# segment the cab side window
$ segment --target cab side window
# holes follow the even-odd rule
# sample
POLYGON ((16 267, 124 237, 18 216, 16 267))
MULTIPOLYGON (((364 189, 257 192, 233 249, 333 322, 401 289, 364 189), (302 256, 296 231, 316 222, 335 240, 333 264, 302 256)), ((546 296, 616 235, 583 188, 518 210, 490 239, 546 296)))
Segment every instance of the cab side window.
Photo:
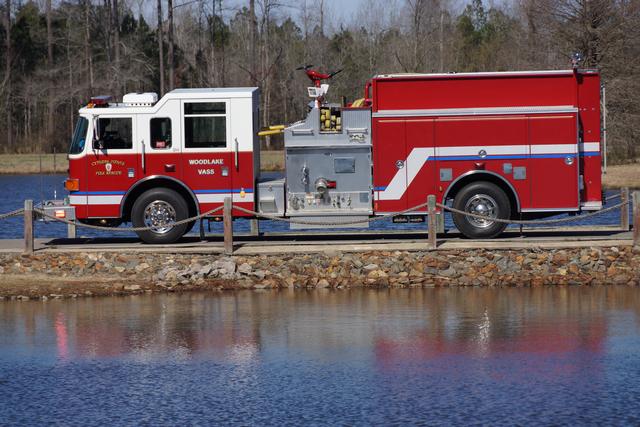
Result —
POLYGON ((170 118, 152 118, 150 121, 150 134, 151 147, 154 149, 166 149, 171 148, 172 144, 172 140, 171 131, 172 130, 170 118))
POLYGON ((185 142, 185 148, 223 148, 227 146, 226 123, 226 104, 223 102, 201 102, 197 103, 184 103, 184 110, 185 142))
POLYGON ((133 147, 132 128, 132 118, 99 118, 99 138, 102 142, 103 149, 130 149, 133 147))

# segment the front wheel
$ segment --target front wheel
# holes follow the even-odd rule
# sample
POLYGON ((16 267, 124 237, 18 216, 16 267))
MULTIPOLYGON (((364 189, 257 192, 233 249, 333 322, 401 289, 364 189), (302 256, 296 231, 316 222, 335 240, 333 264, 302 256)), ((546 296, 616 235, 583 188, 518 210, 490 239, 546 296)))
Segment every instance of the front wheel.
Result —
POLYGON ((134 227, 154 227, 152 230, 136 231, 138 235, 145 243, 158 244, 165 244, 172 243, 176 241, 185 234, 188 224, 182 224, 175 226, 165 225, 188 218, 188 207, 184 199, 176 192, 172 190, 164 188, 157 188, 146 191, 134 203, 131 216, 134 227))
POLYGON ((507 225, 505 223, 493 221, 493 219, 509 219, 511 214, 511 207, 509 199, 503 190, 495 184, 488 182, 477 182, 468 185, 458 192, 454 200, 453 205, 455 209, 482 216, 483 218, 470 217, 462 214, 453 213, 453 220, 457 228, 465 237, 476 239, 492 238, 497 236, 503 232, 507 225))

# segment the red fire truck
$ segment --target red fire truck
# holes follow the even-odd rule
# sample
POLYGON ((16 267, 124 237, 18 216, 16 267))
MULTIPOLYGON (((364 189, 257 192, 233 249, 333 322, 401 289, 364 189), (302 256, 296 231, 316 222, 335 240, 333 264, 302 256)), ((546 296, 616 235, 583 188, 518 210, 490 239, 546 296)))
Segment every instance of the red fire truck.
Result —
MULTIPOLYGON (((193 224, 170 226, 171 222, 193 217, 221 205, 230 196, 234 205, 262 214, 287 218, 303 218, 305 223, 333 224, 337 227, 353 227, 353 221, 400 211, 425 203, 428 195, 436 194, 438 202, 487 217, 482 219, 453 214, 455 226, 468 238, 489 238, 499 235, 506 227, 493 219, 528 218, 601 209, 602 205, 601 173, 600 78, 596 70, 577 69, 557 71, 464 73, 454 74, 392 74, 375 76, 365 84, 364 98, 347 105, 332 104, 324 101, 328 87, 317 80, 332 76, 314 72, 317 84, 307 89, 314 99, 306 119, 274 130, 284 133, 285 172, 279 177, 260 175, 259 88, 176 89, 159 99, 154 93, 127 94, 119 104, 105 97, 94 98, 80 112, 69 154, 69 177, 65 185, 77 220, 111 226, 126 222, 155 229, 137 233, 147 243, 172 243, 184 235, 193 224)), ((406 214, 407 221, 424 219, 426 208, 406 214)), ((234 210, 234 217, 253 218, 250 214, 234 210)))

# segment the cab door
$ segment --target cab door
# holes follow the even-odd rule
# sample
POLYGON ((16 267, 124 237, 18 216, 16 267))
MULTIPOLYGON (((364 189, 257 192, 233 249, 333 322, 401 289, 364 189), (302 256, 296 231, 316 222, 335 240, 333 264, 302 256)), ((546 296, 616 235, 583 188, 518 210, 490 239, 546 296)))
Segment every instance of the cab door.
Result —
POLYGON ((200 211, 205 212, 221 205, 226 197, 232 197, 233 192, 231 175, 233 166, 233 149, 230 139, 229 99, 208 99, 206 100, 181 100, 182 124, 182 153, 181 157, 183 180, 194 192, 200 204, 200 211))
POLYGON ((87 164, 87 175, 88 189, 85 193, 87 205, 88 217, 95 218, 120 218, 120 204, 125 193, 138 178, 139 173, 139 145, 135 143, 136 139, 136 117, 120 115, 101 115, 94 118, 91 125, 93 138, 92 145, 89 149, 87 164))
POLYGON ((177 179, 182 179, 182 163, 180 160, 180 122, 179 115, 168 113, 160 113, 154 116, 148 115, 142 115, 138 116, 138 137, 141 150, 141 177, 148 176, 165 176, 177 179))

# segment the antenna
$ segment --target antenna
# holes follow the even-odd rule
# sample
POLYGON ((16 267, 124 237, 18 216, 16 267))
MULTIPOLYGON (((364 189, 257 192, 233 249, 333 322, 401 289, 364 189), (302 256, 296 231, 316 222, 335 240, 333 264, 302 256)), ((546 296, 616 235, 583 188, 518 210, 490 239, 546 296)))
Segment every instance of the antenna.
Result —
MULTIPOLYGON (((57 173, 57 166, 56 162, 57 158, 56 154, 56 148, 54 144, 53 151, 53 161, 54 177, 57 173)), ((54 180, 54 200, 57 200, 57 183, 56 185, 57 180, 54 180)))
POLYGON ((39 159, 40 187, 41 205, 44 201, 44 182, 42 166, 42 150, 39 150, 39 159))

